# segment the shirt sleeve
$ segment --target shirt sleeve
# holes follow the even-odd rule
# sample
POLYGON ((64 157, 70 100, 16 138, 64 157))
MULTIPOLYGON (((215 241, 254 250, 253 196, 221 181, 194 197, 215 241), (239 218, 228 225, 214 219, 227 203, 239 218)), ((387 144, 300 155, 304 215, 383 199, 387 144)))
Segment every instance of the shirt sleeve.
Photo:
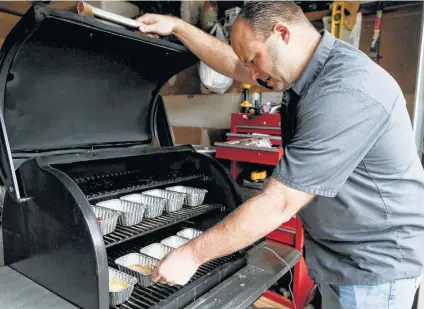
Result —
POLYGON ((296 119, 297 123, 294 136, 290 144, 286 146, 284 155, 273 173, 273 177, 292 188, 301 191, 329 197, 335 196, 353 171, 363 159, 374 144, 387 128, 388 124, 389 114, 382 105, 359 90, 345 89, 333 89, 320 92, 309 99, 300 100, 296 119))

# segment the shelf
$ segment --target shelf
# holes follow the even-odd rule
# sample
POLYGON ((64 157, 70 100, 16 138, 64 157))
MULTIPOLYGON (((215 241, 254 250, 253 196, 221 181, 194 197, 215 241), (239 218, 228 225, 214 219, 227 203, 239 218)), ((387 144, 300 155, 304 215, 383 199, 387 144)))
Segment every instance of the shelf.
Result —
POLYGON ((205 204, 194 207, 187 207, 175 212, 165 214, 156 218, 149 219, 145 218, 142 222, 136 225, 128 227, 118 225, 113 233, 104 236, 104 240, 106 248, 116 245, 161 229, 203 214, 213 210, 223 207, 221 204, 205 204))
MULTIPOLYGON (((181 183, 187 181, 203 178, 205 176, 202 174, 195 174, 197 175, 183 176, 178 176, 174 179, 160 180, 152 180, 148 179, 142 180, 137 180, 137 182, 142 184, 132 186, 128 186, 124 183, 124 188, 120 189, 115 189, 93 193, 87 193, 84 189, 83 184, 78 184, 86 195, 88 201, 100 200, 102 199, 113 198, 120 195, 132 193, 155 188, 159 187, 168 186, 181 183)), ((110 180, 107 178, 101 178, 96 181, 86 182, 92 185, 97 185, 100 187, 105 188, 104 183, 110 180)))

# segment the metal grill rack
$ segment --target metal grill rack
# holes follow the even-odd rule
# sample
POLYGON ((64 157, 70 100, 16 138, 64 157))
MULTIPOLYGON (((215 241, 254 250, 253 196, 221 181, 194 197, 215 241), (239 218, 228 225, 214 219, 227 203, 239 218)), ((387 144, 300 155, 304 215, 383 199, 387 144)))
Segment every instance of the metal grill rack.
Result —
POLYGON ((106 198, 116 197, 115 196, 153 188, 163 186, 167 186, 191 180, 199 179, 205 176, 201 174, 182 175, 179 171, 170 171, 167 173, 158 175, 146 174, 145 171, 139 170, 133 170, 135 171, 130 171, 85 177, 76 177, 74 180, 86 196, 89 201, 106 198))
POLYGON ((221 204, 205 204, 195 207, 185 207, 175 212, 163 214, 162 216, 150 219, 144 218, 142 222, 136 225, 130 227, 126 227, 118 225, 114 232, 104 236, 104 240, 106 248, 116 245, 149 233, 166 227, 175 224, 216 209, 223 207, 221 204))
MULTIPOLYGON (((181 307, 181 300, 177 300, 178 296, 192 293, 187 293, 187 291, 201 286, 203 282, 202 277, 206 278, 218 284, 246 265, 246 257, 244 253, 239 252, 232 255, 228 256, 203 264, 192 278, 188 284, 184 286, 172 286, 158 284, 148 287, 135 286, 131 298, 126 302, 121 305, 109 307, 116 309, 150 309, 163 308, 157 305, 165 299, 167 304, 164 308, 175 308, 177 302, 181 307), (225 271, 221 272, 222 271, 225 267, 225 271)), ((113 261, 119 257, 134 252, 138 253, 138 247, 116 251, 108 255, 108 262, 111 267, 118 268, 113 261)))

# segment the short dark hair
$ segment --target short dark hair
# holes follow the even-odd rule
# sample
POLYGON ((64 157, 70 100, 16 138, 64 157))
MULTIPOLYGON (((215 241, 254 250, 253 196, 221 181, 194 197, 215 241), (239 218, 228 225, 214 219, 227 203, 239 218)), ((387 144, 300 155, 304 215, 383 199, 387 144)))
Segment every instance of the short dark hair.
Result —
POLYGON ((242 8, 237 18, 241 18, 247 21, 253 31, 263 38, 267 38, 271 33, 276 23, 281 21, 289 23, 299 23, 304 22, 309 23, 302 11, 302 9, 293 1, 254 1, 250 2, 247 2, 242 8))

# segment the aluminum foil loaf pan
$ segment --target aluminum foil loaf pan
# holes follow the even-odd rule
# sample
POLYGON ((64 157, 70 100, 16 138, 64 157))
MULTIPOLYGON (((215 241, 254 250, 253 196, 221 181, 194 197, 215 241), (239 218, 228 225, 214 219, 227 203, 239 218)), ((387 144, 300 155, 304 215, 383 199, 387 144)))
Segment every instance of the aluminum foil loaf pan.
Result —
POLYGON ((198 206, 202 204, 204 200, 205 196, 208 191, 207 190, 190 187, 184 186, 173 186, 171 187, 167 187, 166 190, 168 190, 187 194, 184 204, 188 206, 198 206))
POLYGON ((162 240, 161 243, 172 248, 177 248, 181 246, 190 241, 189 239, 178 236, 171 236, 167 238, 162 240))
POLYGON ((173 250, 174 249, 170 247, 160 243, 154 243, 152 244, 147 246, 141 249, 140 248, 140 253, 156 259, 160 260, 173 250))
POLYGON ((190 240, 195 238, 199 236, 204 233, 202 231, 190 228, 187 228, 183 230, 178 232, 177 235, 178 236, 185 238, 190 240))
POLYGON ((125 226, 131 226, 137 224, 141 222, 146 209, 145 205, 136 204, 134 203, 124 203, 119 199, 110 199, 112 200, 103 201, 96 204, 96 206, 107 208, 118 211, 122 214, 121 215, 118 220, 118 224, 125 226))
POLYGON ((133 204, 144 205, 146 206, 146 210, 143 217, 150 218, 154 218, 162 215, 167 200, 165 199, 149 195, 141 194, 137 193, 135 194, 125 195, 120 198, 124 203, 129 204, 133 204))
POLYGON ((106 208, 94 206, 92 204, 92 208, 97 220, 99 224, 102 235, 106 235, 113 232, 115 229, 119 218, 121 214, 120 212, 116 211, 106 208))
POLYGON ((168 190, 156 189, 152 190, 151 190, 143 192, 142 194, 153 196, 166 199, 165 209, 164 207, 165 212, 173 212, 178 210, 182 208, 187 194, 168 190))
POLYGON ((152 279, 153 267, 159 260, 152 258, 148 256, 136 253, 130 253, 115 260, 115 263, 121 271, 126 273, 138 279, 138 285, 146 287, 156 284, 152 279))
POLYGON ((133 291, 134 287, 138 280, 136 278, 125 273, 109 267, 109 305, 118 305, 123 303, 130 298, 133 291))

